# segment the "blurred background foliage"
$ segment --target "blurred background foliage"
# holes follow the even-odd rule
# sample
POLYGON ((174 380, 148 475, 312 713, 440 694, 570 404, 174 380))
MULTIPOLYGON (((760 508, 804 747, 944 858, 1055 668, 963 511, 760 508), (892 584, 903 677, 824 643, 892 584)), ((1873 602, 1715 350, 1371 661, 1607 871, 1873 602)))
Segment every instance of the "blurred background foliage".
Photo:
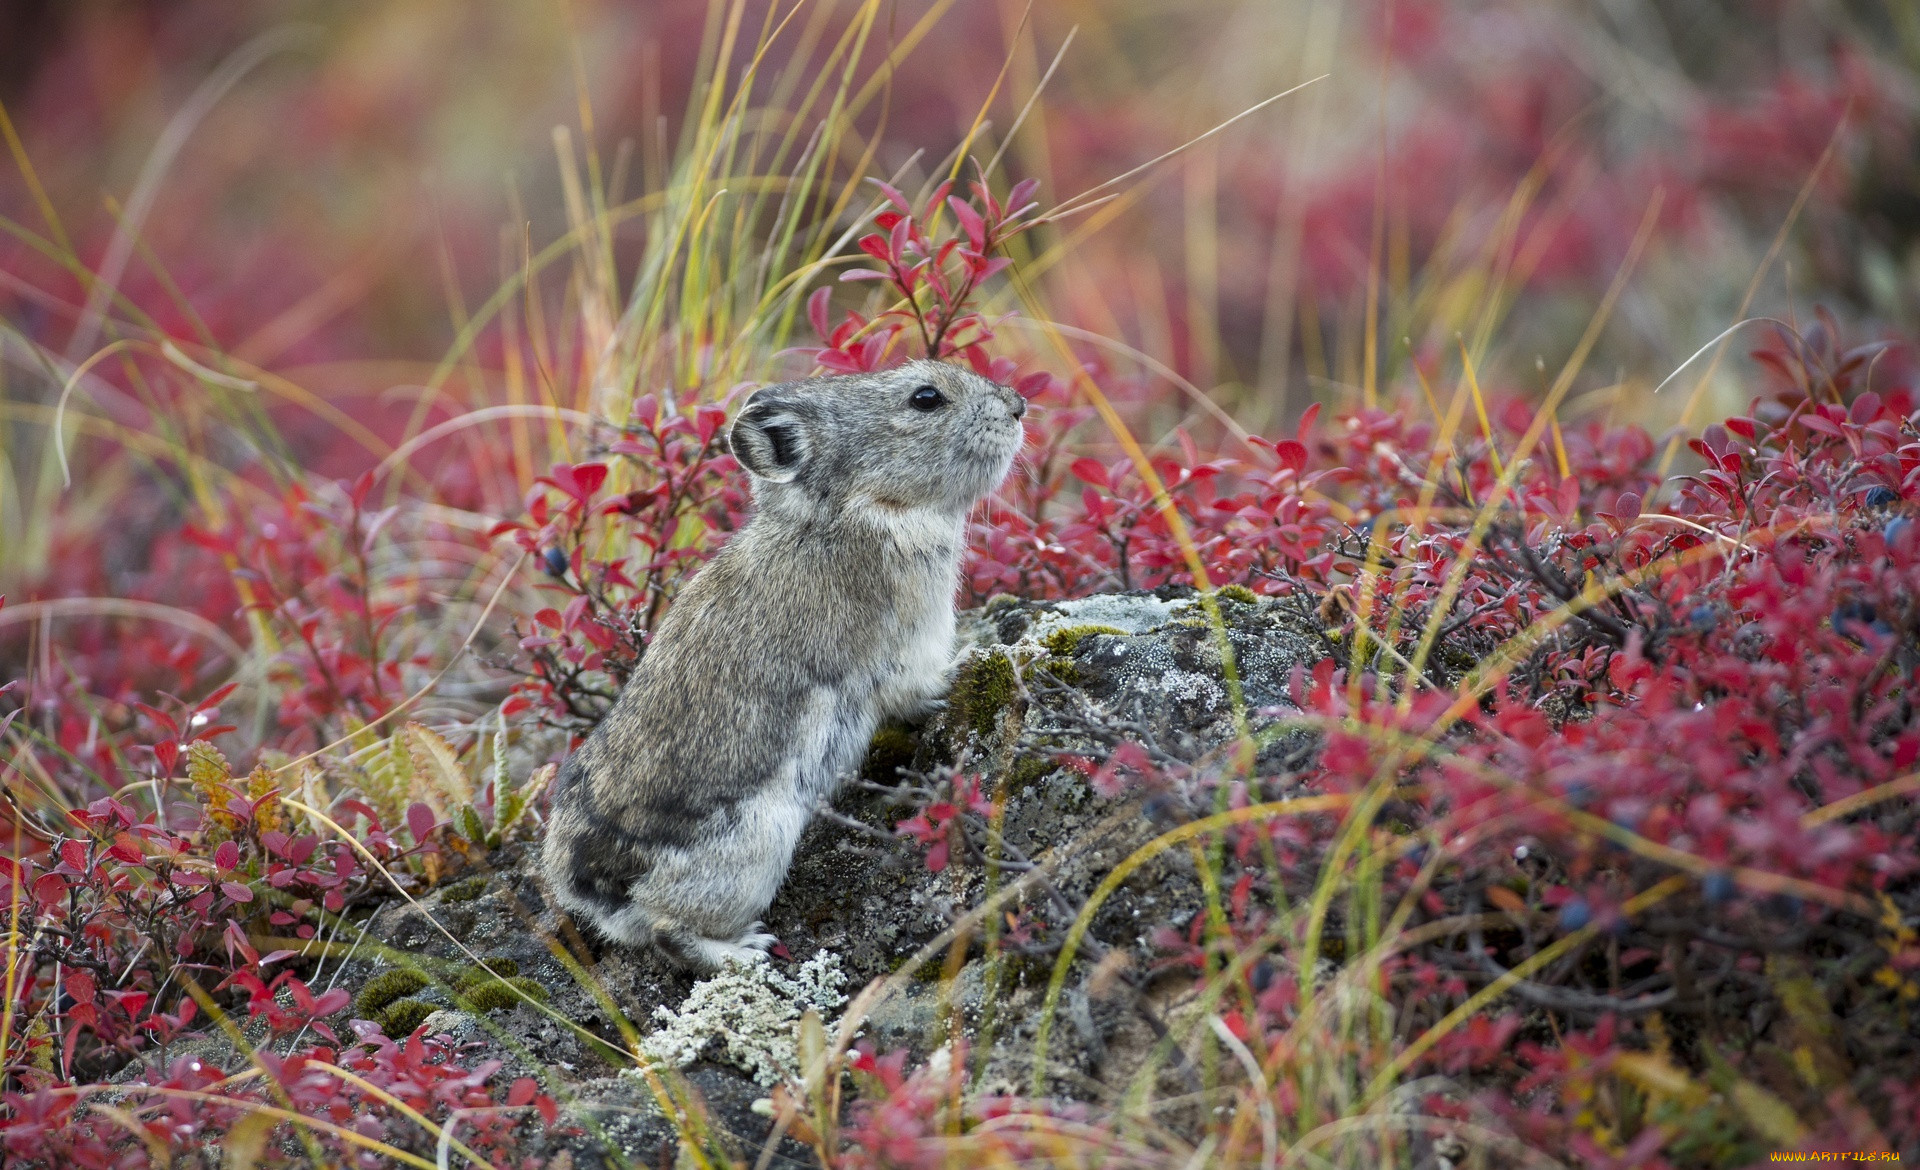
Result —
MULTIPOLYGON (((1840 0, 1099 0, 906 0, 878 8, 843 0, 784 6, 681 0, 385 0, 363 3, 79 0, 0 6, 0 96, 33 181, 12 163, 0 187, 0 314, 14 333, 0 368, 8 409, 0 494, 0 591, 11 597, 135 596, 170 574, 164 539, 195 507, 132 465, 71 493, 48 424, 71 371, 115 334, 107 289, 147 316, 150 330, 286 380, 274 402, 205 390, 228 423, 254 412, 253 453, 199 445, 201 456, 236 467, 261 454, 319 480, 352 478, 425 427, 502 398, 503 379, 551 380, 551 370, 507 371, 516 336, 495 330, 457 347, 463 325, 533 257, 590 218, 582 203, 639 209, 669 185, 712 93, 735 91, 764 32, 775 25, 747 119, 778 124, 862 17, 845 132, 834 139, 833 181, 859 171, 921 183, 962 145, 1012 179, 1038 178, 1047 206, 1129 171, 1274 95, 1317 78, 1041 234, 990 308, 1043 310, 1085 342, 1077 355, 1138 381, 1137 393, 1111 392, 1138 434, 1221 433, 1167 378, 1185 379, 1253 433, 1279 433, 1311 403, 1371 403, 1418 361, 1434 377, 1462 343, 1502 392, 1536 396, 1595 318, 1643 223, 1650 232, 1565 409, 1661 429, 1740 411, 1752 378, 1738 343, 1697 402, 1653 387, 1743 314, 1806 325, 1825 306, 1856 336, 1911 335, 1920 306, 1920 18, 1911 4, 1840 0)), ((602 300, 613 303, 674 216, 605 215, 602 300)), ((494 502, 472 443, 438 445, 410 462, 444 504, 494 502)), ((536 283, 524 328, 574 320, 589 296, 580 279, 536 283)), ((120 378, 82 387, 119 426, 165 432, 120 378)), ((797 372, 763 349, 681 393, 722 398, 737 380, 797 372)), ((522 491, 545 465, 523 441, 510 474, 522 491)), ((126 463, 81 436, 75 459, 126 463)), ((549 405, 595 404, 547 384, 549 405)), ((1039 344, 1015 323, 1003 345, 1039 344)))

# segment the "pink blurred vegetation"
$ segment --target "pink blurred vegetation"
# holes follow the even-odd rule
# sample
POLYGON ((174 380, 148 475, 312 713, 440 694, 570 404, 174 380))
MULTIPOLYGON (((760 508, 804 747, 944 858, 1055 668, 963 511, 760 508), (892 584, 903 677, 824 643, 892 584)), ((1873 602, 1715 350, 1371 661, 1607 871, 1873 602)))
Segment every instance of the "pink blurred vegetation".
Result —
MULTIPOLYGON (((1299 600, 1339 652, 1292 686, 1322 751, 1298 776, 1259 776, 1233 759, 1183 766, 1130 750, 1071 762, 1103 796, 1184 794, 1221 885, 1217 907, 1153 937, 1158 969, 1204 987, 1219 1027, 1210 1112, 1185 1130, 1086 1101, 966 1094, 966 1064, 850 1049, 823 1084, 776 1093, 793 1132, 839 1166, 1412 1164, 1414 1140, 1461 1134, 1489 1165, 1737 1166, 1787 1148, 1920 1151, 1920 725, 1910 693, 1920 648, 1920 17, 1902 3, 1222 0, 929 3, 466 2, 240 5, 195 0, 0 9, 8 177, 0 185, 0 727, 8 944, 0 994, 1 1136, 10 1166, 431 1164, 436 1148, 485 1165, 531 1164, 539 1130, 569 1123, 552 1085, 512 1080, 427 1034, 341 1033, 325 944, 397 887, 424 891, 538 828, 538 766, 593 726, 678 588, 750 508, 721 436, 729 410, 754 384, 929 355, 970 363, 1036 403, 1021 469, 976 517, 961 604, 1177 585, 1299 600), (171 1049, 212 1017, 254 1027, 251 1063, 222 1069, 171 1049)), ((961 775, 897 828, 941 869, 994 807, 989 782, 961 775)))

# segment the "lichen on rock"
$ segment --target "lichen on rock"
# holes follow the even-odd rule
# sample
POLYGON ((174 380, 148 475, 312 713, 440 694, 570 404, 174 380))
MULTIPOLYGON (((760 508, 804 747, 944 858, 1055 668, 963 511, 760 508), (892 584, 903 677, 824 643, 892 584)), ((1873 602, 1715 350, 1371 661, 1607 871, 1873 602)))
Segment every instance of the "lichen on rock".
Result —
POLYGON ((730 959, 717 975, 697 983, 678 1010, 661 1005, 652 1014, 662 1025, 640 1043, 643 1053, 680 1067, 702 1059, 716 1059, 747 1072, 763 1087, 799 1077, 797 1028, 803 1015, 812 1008, 827 1022, 847 998, 841 990, 848 980, 836 953, 822 949, 790 976, 780 972, 772 961, 741 963, 730 959))

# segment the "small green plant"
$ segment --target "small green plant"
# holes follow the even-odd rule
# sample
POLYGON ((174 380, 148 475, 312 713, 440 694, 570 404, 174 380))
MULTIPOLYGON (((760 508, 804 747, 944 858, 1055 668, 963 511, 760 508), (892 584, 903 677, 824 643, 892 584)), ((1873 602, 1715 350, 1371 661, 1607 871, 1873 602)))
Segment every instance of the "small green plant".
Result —
POLYGON ((432 979, 423 972, 409 967, 399 967, 381 973, 368 981, 354 999, 354 1011, 359 1018, 376 1019, 393 1003, 430 985, 432 979))
POLYGON ((408 997, 394 1001, 372 1019, 389 1038, 402 1039, 412 1034, 435 1011, 440 1010, 440 1006, 420 999, 408 997))
POLYGON ((977 656, 965 665, 956 677, 948 702, 956 725, 978 736, 989 736, 997 728, 1001 712, 1017 698, 1019 692, 1012 661, 1004 652, 995 652, 977 656))
POLYGON ((1062 627, 1050 630, 1040 638, 1041 644, 1055 656, 1069 658, 1076 654, 1081 643, 1088 637, 1104 635, 1115 636, 1127 636, 1127 631, 1107 625, 1090 624, 1070 627, 1062 627))

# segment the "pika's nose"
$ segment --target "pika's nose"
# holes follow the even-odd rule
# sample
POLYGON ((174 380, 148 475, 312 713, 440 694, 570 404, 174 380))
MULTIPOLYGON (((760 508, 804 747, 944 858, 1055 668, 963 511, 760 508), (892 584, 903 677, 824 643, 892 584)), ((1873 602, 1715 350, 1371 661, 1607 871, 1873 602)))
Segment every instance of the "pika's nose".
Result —
POLYGON ((1010 391, 1011 399, 1010 408, 1013 418, 1020 419, 1026 411, 1027 405, 1025 398, 1016 391, 1010 391))

